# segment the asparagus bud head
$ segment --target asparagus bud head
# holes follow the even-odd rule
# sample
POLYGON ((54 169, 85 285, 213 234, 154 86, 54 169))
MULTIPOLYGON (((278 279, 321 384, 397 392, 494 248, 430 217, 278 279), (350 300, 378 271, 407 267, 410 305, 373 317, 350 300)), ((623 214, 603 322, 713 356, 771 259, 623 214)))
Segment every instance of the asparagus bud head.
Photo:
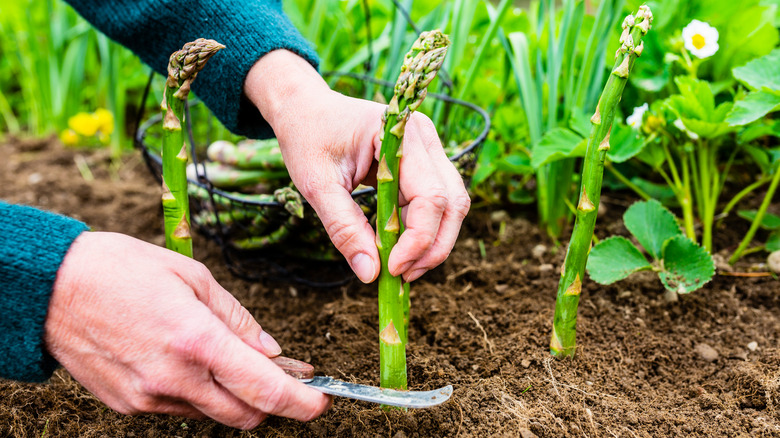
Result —
POLYGON ((190 89, 191 84, 197 75, 205 66, 207 61, 218 51, 226 47, 214 40, 199 38, 197 40, 187 43, 179 50, 173 53, 169 59, 168 70, 168 78, 165 86, 175 88, 179 88, 176 93, 176 97, 180 99, 186 99, 190 89))

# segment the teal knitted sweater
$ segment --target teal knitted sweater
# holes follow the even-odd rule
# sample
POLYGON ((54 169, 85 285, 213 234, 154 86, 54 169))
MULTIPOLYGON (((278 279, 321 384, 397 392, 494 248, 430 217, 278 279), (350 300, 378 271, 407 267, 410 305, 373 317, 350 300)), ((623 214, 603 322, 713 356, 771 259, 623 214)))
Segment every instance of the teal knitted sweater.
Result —
MULTIPOLYGON (((212 58, 194 83, 193 90, 223 124, 234 133, 260 139, 272 135, 270 127, 243 94, 243 84, 248 71, 261 56, 275 49, 287 49, 302 56, 316 67, 318 60, 314 51, 282 13, 280 0, 66 0, 86 19, 111 38, 128 47, 157 72, 166 74, 168 57, 185 43, 201 37, 215 39, 227 47, 212 58)), ((56 367, 56 362, 46 351, 42 342, 43 330, 49 300, 57 271, 71 243, 87 227, 81 222, 31 208, 0 203, 0 377, 28 381, 41 381, 47 379, 56 367)))
POLYGON ((47 354, 42 342, 43 330, 49 299, 58 269, 73 240, 88 228, 82 222, 29 207, 0 202, 0 376, 24 381, 40 381, 46 379, 56 367, 54 359, 47 354))

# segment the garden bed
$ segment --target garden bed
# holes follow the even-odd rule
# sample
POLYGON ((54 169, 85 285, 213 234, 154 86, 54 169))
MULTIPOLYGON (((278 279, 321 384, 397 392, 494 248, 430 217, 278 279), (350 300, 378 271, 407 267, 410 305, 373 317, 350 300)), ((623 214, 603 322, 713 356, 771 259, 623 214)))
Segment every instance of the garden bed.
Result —
MULTIPOLYGON (((639 275, 606 288, 585 280, 580 308, 578 357, 573 361, 554 360, 548 352, 553 308, 563 250, 534 254, 536 244, 552 245, 520 211, 511 213, 503 235, 498 235, 503 214, 477 209, 469 215, 456 248, 445 264, 413 284, 408 356, 411 389, 431 389, 451 383, 455 388, 452 400, 436 408, 408 412, 384 411, 377 406, 338 398, 329 412, 308 424, 273 417, 247 434, 212 422, 161 416, 125 416, 112 412, 60 369, 46 386, 0 381, 0 436, 149 436, 357 436, 361 437, 504 436, 708 436, 780 436, 780 286, 771 276, 754 278, 717 275, 710 284, 670 305, 663 300, 663 288, 655 275, 639 275), (485 243, 485 258, 480 256, 479 239, 485 243)), ((162 246, 163 238, 159 190, 138 153, 130 154, 116 173, 110 170, 106 151, 65 149, 56 141, 8 140, 0 143, 0 199, 33 205, 79 218, 98 230, 119 231, 162 246), (75 163, 89 168, 95 180, 87 181, 75 163)), ((231 276, 224 265, 218 246, 196 238, 195 254, 283 346, 286 355, 312 362, 320 373, 362 383, 378 383, 378 357, 376 288, 355 281, 337 290, 312 289, 290 284, 248 283, 231 276)), ((606 216, 600 218, 595 234, 601 238, 616 233, 627 235, 620 218, 629 202, 617 194, 605 193, 606 216)), ((716 233, 715 248, 736 247, 741 233, 716 233)), ((726 220, 725 229, 746 230, 749 223, 738 218, 726 220)), ((761 256, 750 256, 737 268, 745 270, 761 256)))

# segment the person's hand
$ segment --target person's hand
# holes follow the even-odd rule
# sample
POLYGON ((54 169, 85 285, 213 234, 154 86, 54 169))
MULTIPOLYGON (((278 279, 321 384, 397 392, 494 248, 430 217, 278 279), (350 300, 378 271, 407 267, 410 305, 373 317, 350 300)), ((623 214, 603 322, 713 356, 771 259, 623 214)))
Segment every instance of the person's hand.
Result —
MULTIPOLYGON (((367 284, 379 275, 380 263, 373 230, 359 207, 351 197, 352 190, 360 184, 374 184, 380 145, 380 125, 385 106, 374 102, 347 97, 331 90, 310 64, 292 52, 279 49, 263 56, 249 72, 244 86, 245 92, 271 126, 278 137, 284 160, 294 183, 318 214, 334 244, 345 257, 359 278, 367 284)), ((445 154, 433 123, 424 114, 414 113, 406 126, 400 169, 400 200, 405 230, 391 253, 388 266, 392 275, 402 275, 406 281, 414 280, 444 261, 454 246, 462 222, 469 209, 470 201, 460 175, 445 154)))
POLYGON ((280 354, 281 349, 238 301, 218 284, 204 265, 174 252, 121 234, 86 231, 74 241, 58 271, 45 322, 45 343, 50 353, 83 385, 111 408, 125 414, 162 413, 197 418, 210 417, 229 426, 245 429, 254 428, 269 414, 308 421, 328 409, 330 398, 287 375, 268 358, 280 354))

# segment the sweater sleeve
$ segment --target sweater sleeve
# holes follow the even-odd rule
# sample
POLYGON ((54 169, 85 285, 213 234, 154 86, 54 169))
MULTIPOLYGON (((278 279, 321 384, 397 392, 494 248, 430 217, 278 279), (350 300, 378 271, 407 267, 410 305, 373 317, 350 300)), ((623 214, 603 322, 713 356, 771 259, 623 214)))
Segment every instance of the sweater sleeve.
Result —
POLYGON ((223 124, 232 132, 252 138, 265 138, 274 134, 256 108, 243 94, 244 81, 251 67, 265 54, 276 49, 287 49, 303 57, 316 68, 319 62, 316 53, 283 13, 280 0, 65 0, 87 20, 108 36, 136 53, 141 60, 163 75, 167 75, 168 58, 185 43, 202 37, 216 40, 227 47, 210 60, 193 85, 193 90, 223 124))
POLYGON ((59 267, 72 242, 84 231, 88 229, 86 225, 76 220, 24 206, 12 205, 0 201, 0 377, 26 381, 42 381, 48 378, 57 366, 56 361, 47 353, 43 343, 44 327, 49 300, 59 267))

